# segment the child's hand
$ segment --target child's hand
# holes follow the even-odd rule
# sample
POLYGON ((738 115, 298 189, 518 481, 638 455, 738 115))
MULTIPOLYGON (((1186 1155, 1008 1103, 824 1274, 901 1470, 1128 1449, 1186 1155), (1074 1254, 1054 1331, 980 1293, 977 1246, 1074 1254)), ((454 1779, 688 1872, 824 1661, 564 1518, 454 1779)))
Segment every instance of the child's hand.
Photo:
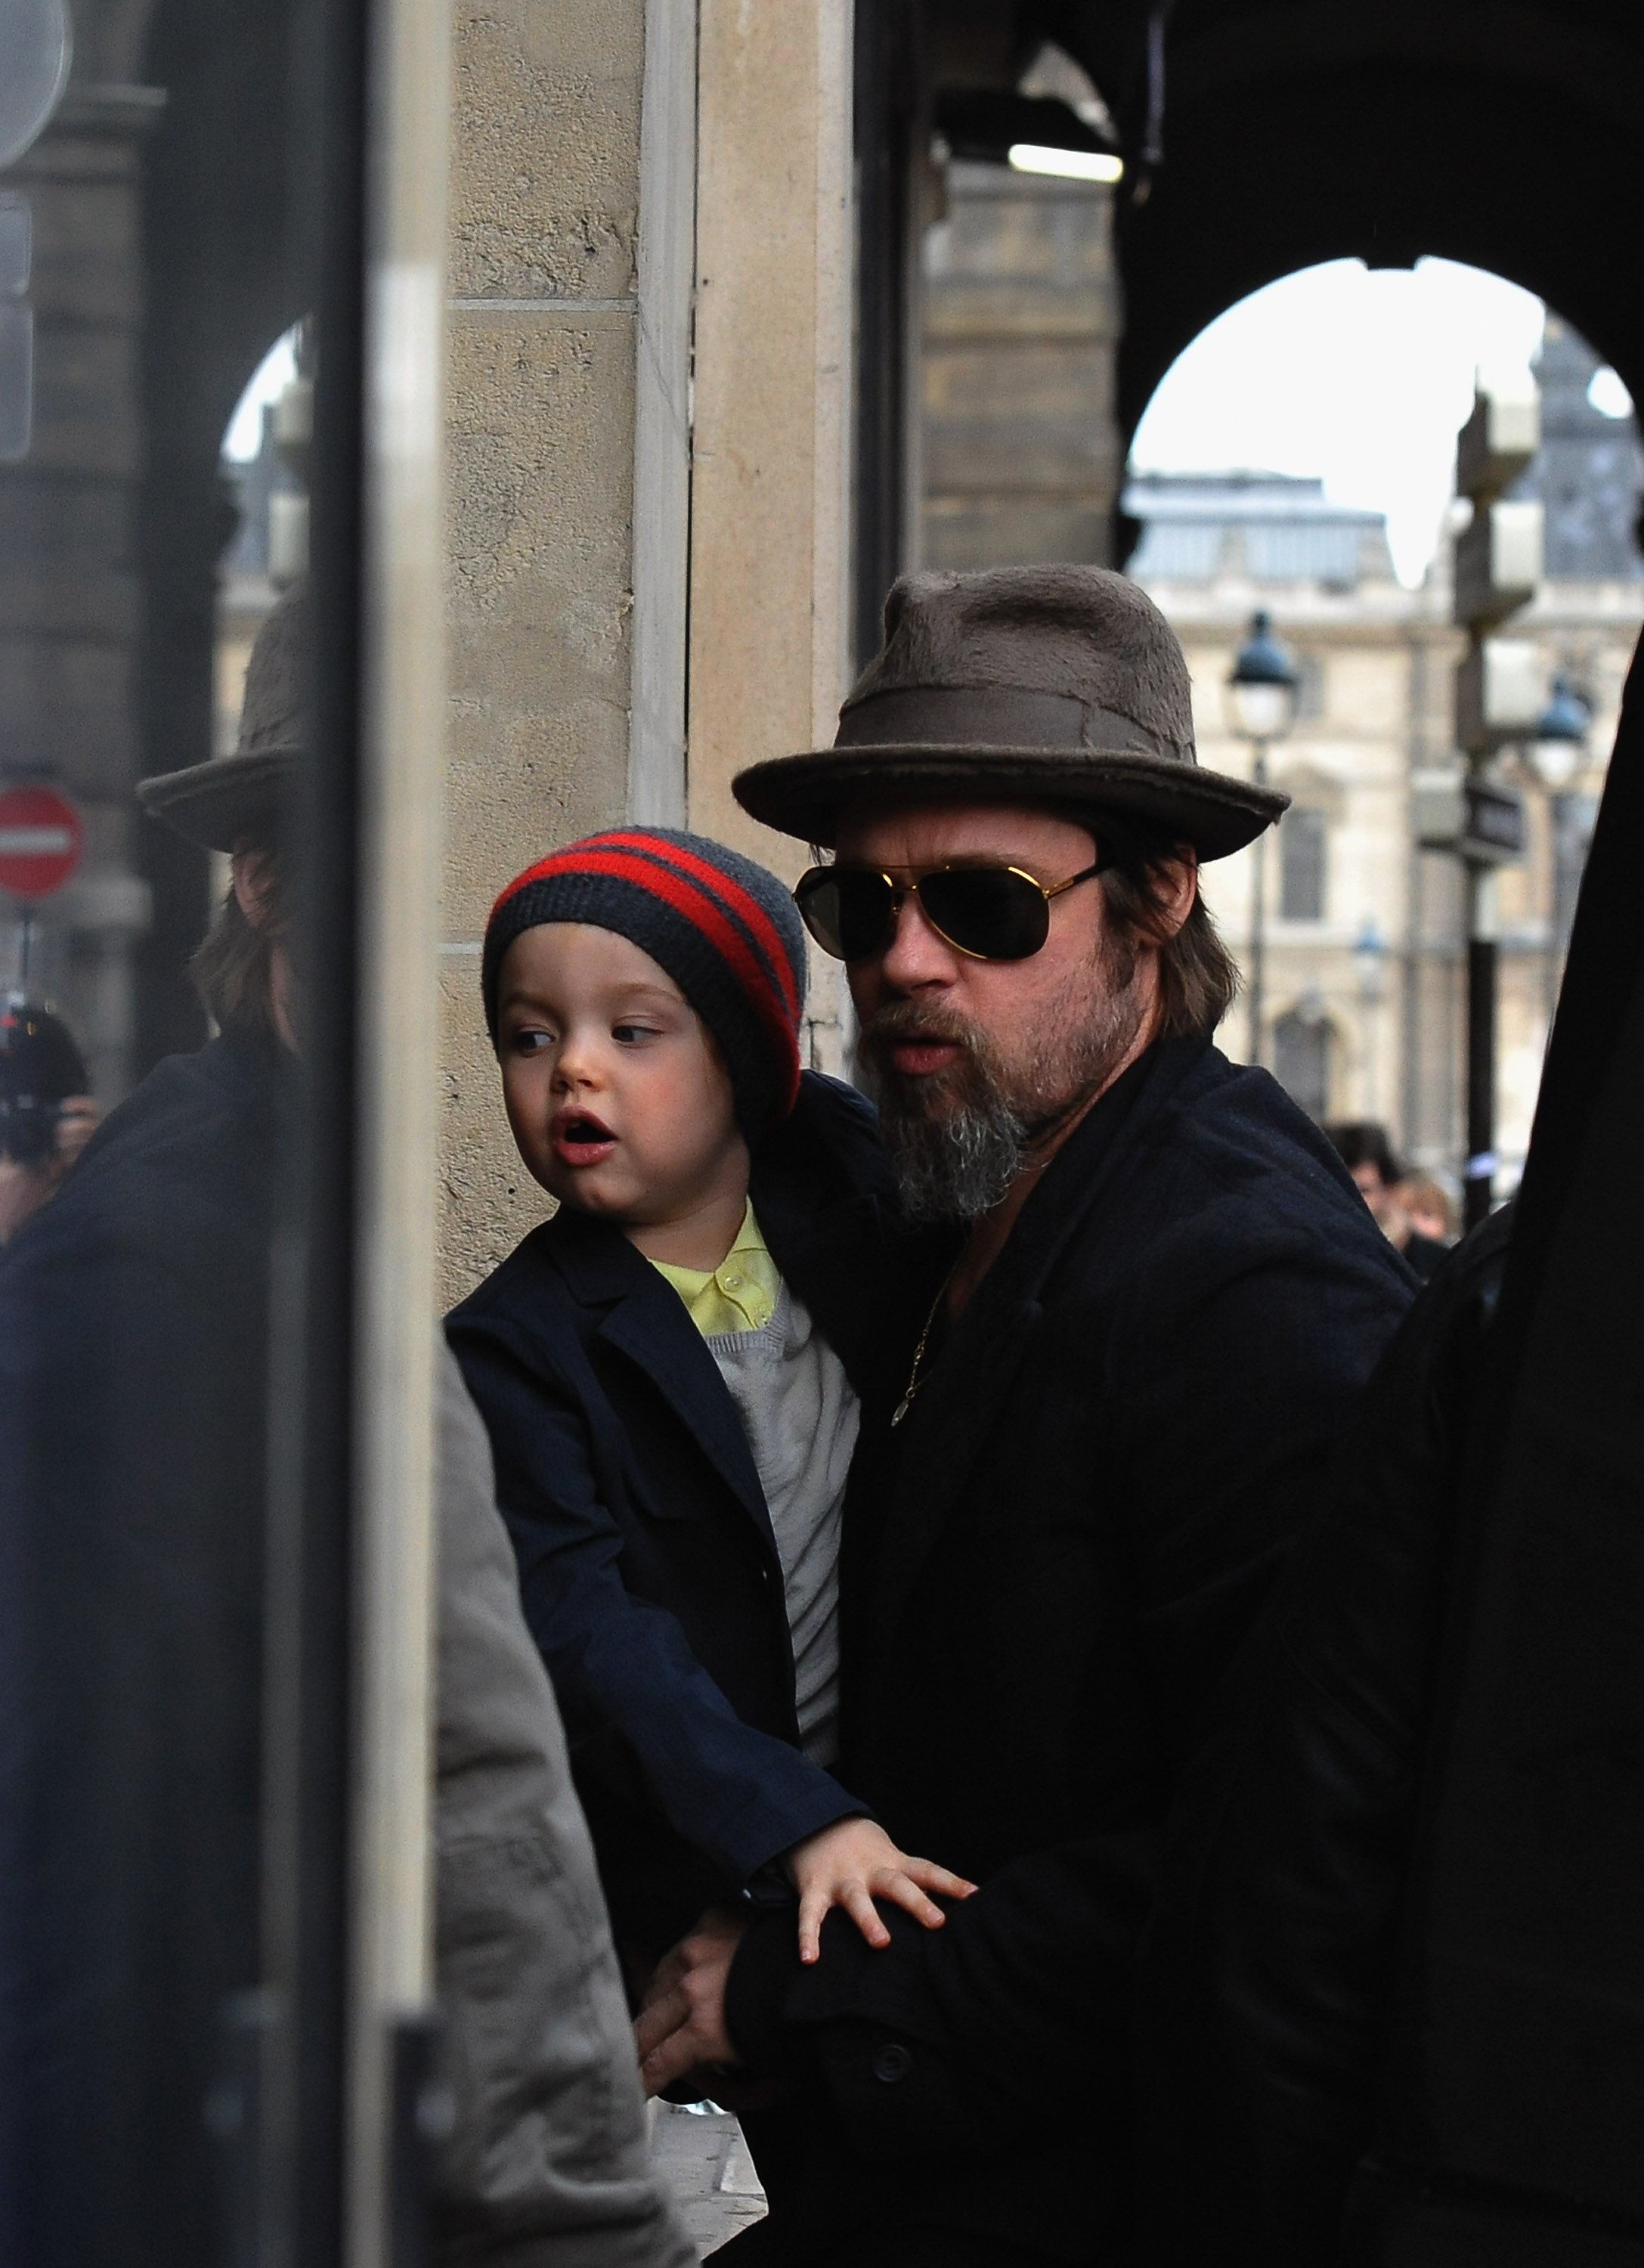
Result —
POLYGON ((971 1896, 976 1886, 933 1862, 903 1854, 877 1824, 863 1817, 852 1817, 839 1822, 797 1844, 784 1854, 784 1863, 800 1897, 799 1932, 801 1960, 810 1964, 818 1959, 820 1923, 831 1907, 842 1906, 852 1915, 867 1942, 878 1948, 889 1944, 891 1936, 872 1904, 875 1896, 894 1901, 931 1930, 943 1926, 946 1917, 925 1893, 929 1890, 960 1898, 971 1896))

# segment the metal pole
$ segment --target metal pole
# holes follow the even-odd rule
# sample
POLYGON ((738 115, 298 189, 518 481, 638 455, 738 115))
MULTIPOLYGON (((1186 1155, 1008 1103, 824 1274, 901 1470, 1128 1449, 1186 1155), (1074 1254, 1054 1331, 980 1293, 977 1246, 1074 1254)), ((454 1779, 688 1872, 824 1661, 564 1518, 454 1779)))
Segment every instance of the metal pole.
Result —
MULTIPOLYGON (((1251 930, 1249 957, 1249 1025, 1248 1059, 1253 1065, 1262 1063, 1265 1022, 1265 961, 1266 833, 1262 833, 1255 841, 1251 903, 1251 930)), ((1256 741, 1252 777, 1259 789, 1267 785, 1267 742, 1256 741)))
POLYGON ((1487 1218, 1492 1208, 1495 1129, 1497 960, 1494 872, 1488 867, 1472 861, 1466 866, 1468 917, 1467 1154, 1464 1182, 1464 1226, 1470 1230, 1487 1218))

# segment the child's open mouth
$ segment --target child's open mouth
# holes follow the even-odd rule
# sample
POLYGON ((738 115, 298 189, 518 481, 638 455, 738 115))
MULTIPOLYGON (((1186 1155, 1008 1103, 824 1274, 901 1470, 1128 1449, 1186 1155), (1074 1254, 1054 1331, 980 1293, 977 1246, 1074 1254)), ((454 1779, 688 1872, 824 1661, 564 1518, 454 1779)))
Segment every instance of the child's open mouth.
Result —
POLYGON ((616 1137, 596 1117, 586 1112, 574 1111, 554 1120, 551 1141, 555 1153, 563 1162, 574 1167, 585 1167, 599 1163, 611 1155, 616 1145, 616 1137))

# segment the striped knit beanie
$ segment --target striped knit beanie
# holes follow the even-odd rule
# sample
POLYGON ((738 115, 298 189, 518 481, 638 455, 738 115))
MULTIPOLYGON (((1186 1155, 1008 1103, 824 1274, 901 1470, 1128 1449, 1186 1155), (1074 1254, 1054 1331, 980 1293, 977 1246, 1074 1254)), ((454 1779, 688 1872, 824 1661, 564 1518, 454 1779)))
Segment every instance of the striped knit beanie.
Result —
POLYGON ((494 1044, 497 1036, 499 972, 506 948, 523 931, 561 921, 601 927, 632 941, 667 972, 714 1036, 729 1069, 739 1124, 750 1139, 787 1117, 797 1097, 800 1071, 798 1036, 806 971, 805 937, 790 894, 774 874, 723 844, 682 831, 635 828, 586 837, 532 865, 503 890, 492 909, 484 941, 481 977, 487 1021, 494 1044))

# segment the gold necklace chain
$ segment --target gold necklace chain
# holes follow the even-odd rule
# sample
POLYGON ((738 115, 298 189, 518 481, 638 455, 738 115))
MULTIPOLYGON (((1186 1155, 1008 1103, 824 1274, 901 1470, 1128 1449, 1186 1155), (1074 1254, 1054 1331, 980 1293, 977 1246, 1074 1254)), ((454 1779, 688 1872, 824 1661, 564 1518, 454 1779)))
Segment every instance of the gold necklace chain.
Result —
POLYGON ((958 1263, 957 1259, 945 1276, 935 1296, 918 1341, 906 1388, 891 1419, 892 1428, 900 1425, 923 1381, 921 1373, 928 1344, 938 1314, 958 1270, 958 1263))

